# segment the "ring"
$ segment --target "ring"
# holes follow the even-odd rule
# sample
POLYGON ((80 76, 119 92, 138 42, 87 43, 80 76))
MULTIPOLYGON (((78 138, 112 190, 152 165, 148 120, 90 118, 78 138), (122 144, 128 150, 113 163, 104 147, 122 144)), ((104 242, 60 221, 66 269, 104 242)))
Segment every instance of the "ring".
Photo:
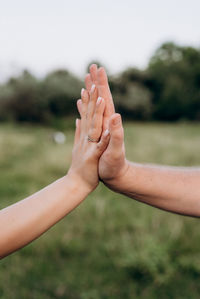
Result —
POLYGON ((87 140, 88 138, 89 143, 90 142, 98 143, 99 141, 99 139, 95 139, 91 138, 88 134, 87 140))

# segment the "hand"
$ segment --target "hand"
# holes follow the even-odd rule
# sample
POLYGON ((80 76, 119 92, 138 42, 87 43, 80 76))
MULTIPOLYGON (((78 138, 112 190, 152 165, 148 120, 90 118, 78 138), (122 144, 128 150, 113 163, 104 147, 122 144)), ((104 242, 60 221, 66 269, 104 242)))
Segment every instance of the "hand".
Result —
POLYGON ((86 89, 89 91, 94 83, 96 87, 97 87, 99 96, 104 98, 106 102, 104 114, 103 125, 103 130, 104 130, 108 129, 109 125, 109 120, 111 116, 115 113, 115 109, 112 97, 110 90, 106 73, 103 67, 97 68, 97 65, 93 64, 92 64, 90 68, 90 73, 86 75, 85 80, 86 89))
POLYGON ((103 98, 98 97, 98 93, 97 89, 94 84, 89 91, 82 89, 81 96, 81 100, 77 100, 77 106, 81 116, 81 120, 79 119, 76 120, 76 128, 74 144, 72 155, 72 163, 68 175, 79 181, 88 187, 90 191, 94 190, 98 184, 99 180, 98 171, 98 165, 99 159, 103 152, 106 148, 108 144, 109 140, 109 132, 107 129, 102 135, 103 125, 103 115, 105 108, 105 102, 103 98))
POLYGON ((98 68, 94 63, 90 68, 90 73, 86 75, 85 82, 87 91, 91 89, 92 84, 95 84, 97 87, 99 96, 105 99, 105 107, 103 125, 103 130, 109 129, 110 135, 110 140, 109 144, 107 148, 103 153, 99 160, 99 175, 106 185, 115 186, 119 183, 120 179, 125 173, 128 169, 129 165, 128 161, 125 158, 124 133, 121 118, 121 116, 115 112, 112 96, 109 87, 107 76, 105 71, 103 67, 98 68))

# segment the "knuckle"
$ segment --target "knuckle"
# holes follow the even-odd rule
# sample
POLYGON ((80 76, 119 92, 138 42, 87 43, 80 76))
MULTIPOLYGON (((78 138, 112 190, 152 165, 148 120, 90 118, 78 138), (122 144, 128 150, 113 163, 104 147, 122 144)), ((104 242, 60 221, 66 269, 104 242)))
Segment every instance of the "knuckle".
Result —
POLYGON ((97 130, 93 128, 92 127, 89 131, 89 135, 90 137, 95 139, 99 138, 99 134, 98 130, 97 130))
POLYGON ((102 114, 102 110, 101 107, 97 107, 95 111, 94 117, 96 118, 100 116, 102 114))
POLYGON ((100 150, 102 147, 102 142, 99 142, 97 145, 97 149, 100 150))
POLYGON ((92 101, 96 101, 97 99, 97 94, 96 89, 91 95, 91 99, 92 101))
POLYGON ((89 99, 87 91, 85 91, 82 97, 83 102, 86 103, 88 102, 88 97, 89 99))
POLYGON ((113 138, 116 140, 120 140, 123 139, 124 136, 123 131, 120 130, 120 131, 115 132, 114 136, 113 134, 113 138))
POLYGON ((99 125, 97 121, 93 121, 92 125, 92 129, 95 131, 99 131, 99 125))
POLYGON ((85 105, 83 105, 82 110, 82 114, 85 115, 86 113, 86 109, 85 105))
POLYGON ((99 119, 94 117, 92 123, 92 129, 98 131, 99 133, 101 129, 101 125, 102 126, 100 121, 99 120, 99 119))

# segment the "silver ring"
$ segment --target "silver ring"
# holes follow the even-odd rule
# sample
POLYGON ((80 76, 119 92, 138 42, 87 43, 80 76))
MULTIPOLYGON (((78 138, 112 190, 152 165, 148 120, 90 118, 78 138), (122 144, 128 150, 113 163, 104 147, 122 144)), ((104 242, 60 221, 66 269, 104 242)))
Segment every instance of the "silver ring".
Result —
POLYGON ((89 143, 90 142, 98 143, 99 141, 99 139, 95 139, 91 138, 88 134, 87 140, 88 138, 89 143))

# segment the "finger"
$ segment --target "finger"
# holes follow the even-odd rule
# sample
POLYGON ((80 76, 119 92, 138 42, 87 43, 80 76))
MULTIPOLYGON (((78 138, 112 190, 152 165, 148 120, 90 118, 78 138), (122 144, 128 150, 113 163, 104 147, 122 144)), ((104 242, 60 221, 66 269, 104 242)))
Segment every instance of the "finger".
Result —
POLYGON ((91 128, 89 130, 89 136, 93 139, 98 140, 100 137, 102 133, 103 117, 105 107, 105 103, 104 99, 99 97, 96 103, 95 112, 92 121, 91 128))
POLYGON ((97 150, 98 150, 97 154, 99 158, 101 155, 106 149, 109 143, 110 137, 110 135, 109 130, 106 130, 103 134, 101 138, 101 139, 97 145, 97 150))
POLYGON ((77 101, 77 108, 80 115, 82 118, 82 100, 80 99, 78 100, 77 101))
POLYGON ((107 86, 109 91, 110 91, 108 82, 108 78, 105 70, 104 67, 100 67, 97 72, 98 82, 101 86, 107 86))
POLYGON ((104 68, 102 67, 100 67, 97 72, 98 81, 98 85, 99 95, 105 99, 106 103, 105 113, 105 117, 109 117, 109 119, 111 115, 115 113, 115 109, 111 92, 110 91, 107 75, 104 68))
POLYGON ((98 83, 98 79, 97 74, 98 68, 96 64, 92 64, 90 67, 90 72, 92 83, 96 85, 96 87, 98 83))
POLYGON ((93 83, 90 93, 90 98, 87 111, 87 121, 88 129, 91 125, 91 122, 93 117, 96 104, 96 103, 98 96, 98 92, 96 87, 93 83))
POLYGON ((87 114, 87 109, 89 101, 89 97, 90 99, 88 91, 83 88, 82 87, 81 93, 82 107, 81 106, 82 113, 82 117, 85 117, 86 112, 87 114))
POLYGON ((106 115, 108 116, 105 116, 106 106, 105 104, 104 118, 103 121, 103 131, 104 131, 108 129, 109 129, 109 122, 110 116, 106 115))
POLYGON ((88 91, 83 88, 82 87, 81 94, 81 98, 84 104, 88 104, 89 100, 89 95, 88 91))
POLYGON ((121 155, 121 152, 124 151, 124 132, 122 124, 121 115, 116 113, 117 114, 112 115, 109 121, 110 140, 108 148, 113 154, 113 158, 118 156, 121 155))
POLYGON ((88 91, 83 88, 81 92, 81 98, 82 102, 81 111, 81 120, 82 118, 81 125, 81 132, 84 134, 87 128, 87 120, 88 106, 90 97, 88 91))
POLYGON ((76 127, 74 140, 74 144, 75 146, 78 142, 80 137, 80 130, 81 132, 80 126, 81 120, 80 119, 76 119, 76 127))
POLYGON ((90 74, 87 74, 85 77, 85 85, 88 92, 91 90, 92 84, 93 84, 92 79, 90 74))

